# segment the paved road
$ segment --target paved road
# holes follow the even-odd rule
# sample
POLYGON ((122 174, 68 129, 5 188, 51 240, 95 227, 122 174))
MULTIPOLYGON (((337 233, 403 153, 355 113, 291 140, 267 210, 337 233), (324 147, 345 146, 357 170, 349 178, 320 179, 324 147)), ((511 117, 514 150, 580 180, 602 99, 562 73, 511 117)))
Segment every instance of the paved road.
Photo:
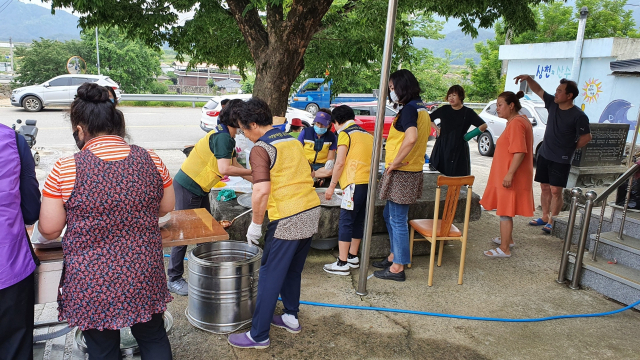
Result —
MULTIPOLYGON (((146 148, 155 149, 179 149, 188 144, 193 144, 205 134, 199 127, 200 117, 200 108, 135 107, 121 107, 126 119, 128 133, 131 138, 131 142, 146 148)), ((62 108, 47 108, 37 113, 27 113, 22 108, 12 107, 0 107, 0 123, 10 126, 17 119, 33 119, 38 120, 39 133, 37 140, 37 146, 45 148, 64 149, 75 145, 71 135, 70 124, 66 111, 62 108)))

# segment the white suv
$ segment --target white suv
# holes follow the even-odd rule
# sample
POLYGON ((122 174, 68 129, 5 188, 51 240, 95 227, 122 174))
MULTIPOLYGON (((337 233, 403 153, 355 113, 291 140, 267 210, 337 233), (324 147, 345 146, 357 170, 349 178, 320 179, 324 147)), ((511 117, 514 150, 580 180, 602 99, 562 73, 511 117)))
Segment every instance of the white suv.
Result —
POLYGON ((111 87, 115 90, 117 99, 121 98, 120 97, 119 85, 109 77, 102 75, 76 74, 68 74, 55 77, 41 84, 23 87, 13 90, 10 98, 12 106, 23 107, 26 111, 35 112, 42 110, 45 106, 52 105, 68 105, 72 103, 76 96, 78 87, 84 83, 90 82, 94 82, 100 85, 111 87))
MULTIPOLYGON (((496 142, 506 127, 507 120, 498 117, 496 110, 496 100, 489 102, 479 115, 488 125, 487 130, 478 137, 478 150, 481 155, 486 156, 492 156, 494 152, 496 142)), ((537 156, 538 152, 542 143, 548 117, 548 113, 542 101, 520 100, 522 107, 520 114, 524 115, 532 122, 534 139, 533 144, 534 156, 537 156)))

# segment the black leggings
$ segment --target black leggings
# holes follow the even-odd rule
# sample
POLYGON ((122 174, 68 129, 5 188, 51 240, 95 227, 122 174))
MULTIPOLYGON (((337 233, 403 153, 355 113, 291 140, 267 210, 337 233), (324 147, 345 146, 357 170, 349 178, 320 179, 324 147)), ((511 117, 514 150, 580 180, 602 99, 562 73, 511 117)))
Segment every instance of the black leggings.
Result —
MULTIPOLYGON (((131 331, 137 342, 140 350, 142 360, 172 360, 172 354, 170 344, 164 326, 164 321, 161 314, 154 314, 149 322, 135 324, 131 326, 131 331)), ((89 329, 83 331, 90 360, 119 360, 123 358, 120 349, 120 330, 105 330, 89 329)))
POLYGON ((24 360, 33 358, 34 303, 35 301, 34 288, 34 273, 32 273, 21 281, 11 286, 0 290, 0 359, 24 360))

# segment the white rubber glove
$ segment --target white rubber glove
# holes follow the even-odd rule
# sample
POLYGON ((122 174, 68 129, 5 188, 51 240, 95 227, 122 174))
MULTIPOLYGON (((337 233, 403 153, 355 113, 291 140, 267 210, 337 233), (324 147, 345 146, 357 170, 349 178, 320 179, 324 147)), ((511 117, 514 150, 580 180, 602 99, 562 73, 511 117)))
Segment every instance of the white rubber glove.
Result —
POLYGON ((327 160, 325 164, 324 168, 328 170, 332 170, 334 166, 335 162, 335 160, 327 160))
POLYGON ((251 222, 246 235, 248 244, 251 245, 253 244, 258 245, 259 243, 258 239, 259 240, 262 235, 262 225, 251 222))

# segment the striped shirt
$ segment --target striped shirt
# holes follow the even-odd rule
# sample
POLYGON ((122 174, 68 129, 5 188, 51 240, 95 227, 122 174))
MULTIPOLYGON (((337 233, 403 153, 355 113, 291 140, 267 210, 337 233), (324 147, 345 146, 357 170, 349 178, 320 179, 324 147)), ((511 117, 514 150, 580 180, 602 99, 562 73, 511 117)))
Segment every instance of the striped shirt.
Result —
MULTIPOLYGON (((55 164, 51 172, 45 180, 44 188, 42 193, 44 197, 53 198, 61 198, 65 202, 69 199, 75 184, 76 176, 76 166, 74 156, 69 156, 59 159, 55 164)), ((125 159, 130 154, 130 148, 123 138, 113 135, 105 135, 96 137, 88 141, 85 145, 82 150, 88 150, 101 159, 105 161, 117 161, 125 159)), ((151 150, 147 150, 162 177, 164 189, 172 185, 172 179, 166 167, 157 154, 151 150)))

